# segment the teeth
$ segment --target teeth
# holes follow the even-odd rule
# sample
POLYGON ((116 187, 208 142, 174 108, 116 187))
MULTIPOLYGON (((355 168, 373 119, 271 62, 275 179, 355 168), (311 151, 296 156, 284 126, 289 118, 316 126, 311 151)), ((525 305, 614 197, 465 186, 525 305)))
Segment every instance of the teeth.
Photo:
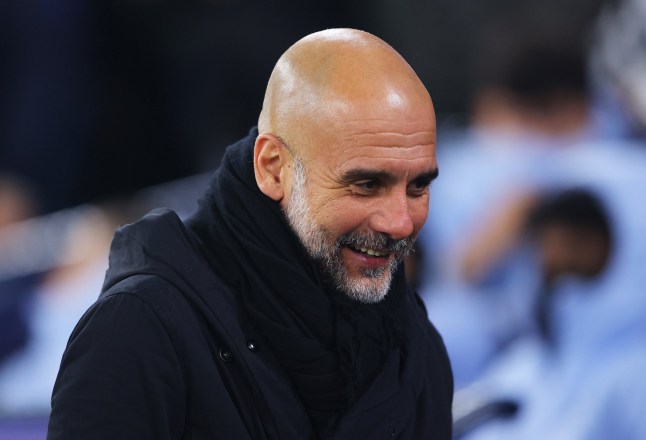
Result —
POLYGON ((385 255, 385 254, 371 249, 365 248, 360 248, 360 251, 363 253, 367 253, 368 255, 375 256, 379 257, 385 255))

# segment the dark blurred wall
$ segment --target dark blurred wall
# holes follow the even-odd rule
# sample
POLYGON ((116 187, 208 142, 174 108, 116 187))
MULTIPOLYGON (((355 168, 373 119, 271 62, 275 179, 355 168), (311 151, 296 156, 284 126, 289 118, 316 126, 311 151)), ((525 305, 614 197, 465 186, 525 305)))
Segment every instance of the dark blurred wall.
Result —
POLYGON ((247 132, 257 119, 266 82, 277 58, 289 45, 308 33, 331 25, 346 26, 351 25, 335 2, 302 3, 293 1, 161 1, 51 0, 31 2, 13 0, 0 4, 0 73, 2 97, 0 103, 0 170, 23 176, 36 190, 43 212, 120 195, 145 186, 214 168, 217 164, 224 146, 247 132))

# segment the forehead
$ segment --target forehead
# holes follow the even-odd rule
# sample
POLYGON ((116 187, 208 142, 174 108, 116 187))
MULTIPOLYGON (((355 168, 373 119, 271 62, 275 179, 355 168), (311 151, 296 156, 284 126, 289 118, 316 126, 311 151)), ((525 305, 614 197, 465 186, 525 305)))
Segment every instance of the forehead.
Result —
POLYGON ((381 169, 387 169, 395 167, 410 171, 431 169, 436 167, 436 136, 434 120, 396 121, 384 119, 361 119, 334 124, 326 129, 318 141, 317 156, 317 161, 323 161, 329 166, 341 172, 360 166, 381 169))

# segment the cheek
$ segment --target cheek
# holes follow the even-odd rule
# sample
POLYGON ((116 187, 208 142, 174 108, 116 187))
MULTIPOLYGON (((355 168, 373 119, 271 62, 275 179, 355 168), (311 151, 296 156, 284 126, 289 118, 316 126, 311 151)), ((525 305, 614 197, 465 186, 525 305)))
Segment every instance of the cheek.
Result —
POLYGON ((428 215, 429 209, 428 196, 423 200, 414 200, 409 206, 409 210, 412 222, 414 226, 413 236, 415 239, 426 222, 428 215))
POLYGON ((342 197, 330 201, 313 208, 314 218, 317 222, 319 226, 333 233, 337 236, 359 229, 365 223, 369 216, 369 208, 349 197, 342 197))
POLYGON ((361 229, 363 225, 367 222, 369 215, 361 205, 351 204, 341 204, 335 211, 334 227, 339 232, 343 234, 356 230, 361 229))
MULTIPOLYGON (((368 227, 371 215, 381 212, 383 204, 379 201, 357 200, 351 197, 340 197, 312 207, 313 217, 319 226, 331 232, 337 236, 345 234, 356 230, 360 230, 368 227)), ((408 212, 414 227, 412 237, 416 238, 427 220, 428 212, 428 199, 421 198, 417 199, 410 199, 408 207, 408 212)))

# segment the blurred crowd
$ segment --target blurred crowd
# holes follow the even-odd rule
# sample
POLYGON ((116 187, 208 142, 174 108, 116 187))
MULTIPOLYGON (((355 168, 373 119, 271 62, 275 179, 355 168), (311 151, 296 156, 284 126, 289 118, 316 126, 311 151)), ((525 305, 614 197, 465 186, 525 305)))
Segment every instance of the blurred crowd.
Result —
POLYGON ((416 266, 422 269, 417 280, 431 319, 443 336, 452 361, 457 387, 454 411, 456 437, 470 439, 636 439, 646 437, 646 384, 641 377, 646 365, 646 167, 646 99, 646 1, 628 1, 606 5, 579 37, 540 14, 511 14, 484 26, 474 48, 474 89, 469 127, 440 135, 438 149, 441 177, 432 187, 431 215, 420 239, 423 252, 416 266))
POLYGON ((64 1, 58 2, 7 2, 0 4, 0 85, 0 318, 0 439, 9 420, 47 417, 51 390, 65 344, 72 328, 100 291, 112 234, 118 225, 134 221, 153 207, 168 206, 184 217, 195 207, 209 172, 216 167, 224 148, 255 124, 266 80, 279 54, 304 34, 324 27, 362 27, 390 41, 411 63, 432 93, 438 113, 438 159, 441 177, 432 185, 429 219, 408 262, 409 273, 447 347, 455 375, 455 437, 469 439, 646 439, 646 382, 639 376, 646 368, 646 172, 646 0, 492 1, 315 2, 218 0, 168 1, 64 1))

